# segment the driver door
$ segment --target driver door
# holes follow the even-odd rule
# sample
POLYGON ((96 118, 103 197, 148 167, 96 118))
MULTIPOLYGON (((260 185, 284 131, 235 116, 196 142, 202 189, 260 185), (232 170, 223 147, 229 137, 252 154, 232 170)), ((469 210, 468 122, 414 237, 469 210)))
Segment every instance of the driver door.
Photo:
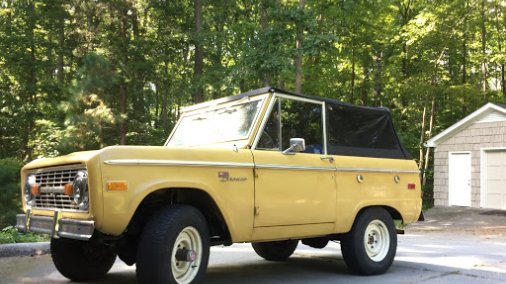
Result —
POLYGON ((324 154, 323 107, 322 102, 279 96, 271 106, 271 111, 264 125, 253 151, 255 166, 255 213, 254 224, 255 230, 264 227, 282 227, 304 225, 305 227, 318 224, 328 224, 333 226, 335 220, 336 204, 335 167, 333 160, 324 154), (283 153, 284 150, 290 147, 289 142, 290 138, 304 138, 306 145, 305 151, 294 153, 283 153))

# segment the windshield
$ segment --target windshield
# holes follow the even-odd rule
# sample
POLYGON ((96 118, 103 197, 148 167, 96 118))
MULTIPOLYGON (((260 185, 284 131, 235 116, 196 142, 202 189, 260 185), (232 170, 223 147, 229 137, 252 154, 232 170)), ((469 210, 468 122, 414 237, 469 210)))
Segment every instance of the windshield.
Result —
POLYGON ((255 119, 261 107, 261 99, 244 103, 235 104, 184 116, 182 117, 180 122, 174 132, 167 145, 170 146, 195 146, 219 143, 247 139, 251 131, 255 119))

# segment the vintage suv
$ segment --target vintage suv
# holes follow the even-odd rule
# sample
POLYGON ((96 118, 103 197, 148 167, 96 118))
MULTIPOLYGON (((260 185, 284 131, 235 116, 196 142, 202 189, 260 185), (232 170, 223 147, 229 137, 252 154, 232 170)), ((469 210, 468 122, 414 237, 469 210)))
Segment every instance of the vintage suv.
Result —
POLYGON ((330 241, 339 241, 344 259, 349 269, 358 274, 370 275, 383 273, 391 266, 396 252, 397 232, 394 220, 399 224, 407 224, 417 221, 421 212, 421 191, 417 166, 401 144, 394 130, 389 110, 345 104, 336 100, 289 93, 278 89, 268 87, 234 96, 186 107, 181 117, 164 146, 112 146, 96 151, 80 152, 57 158, 38 159, 26 165, 21 171, 23 207, 26 213, 17 215, 17 226, 20 230, 49 234, 51 238, 51 252, 55 266, 65 277, 77 281, 93 280, 104 276, 112 266, 117 256, 129 265, 136 263, 137 278, 140 283, 192 283, 202 281, 208 262, 210 246, 246 242, 251 242, 256 253, 267 260, 276 261, 286 260, 294 251, 299 241, 308 246, 322 248, 330 241))

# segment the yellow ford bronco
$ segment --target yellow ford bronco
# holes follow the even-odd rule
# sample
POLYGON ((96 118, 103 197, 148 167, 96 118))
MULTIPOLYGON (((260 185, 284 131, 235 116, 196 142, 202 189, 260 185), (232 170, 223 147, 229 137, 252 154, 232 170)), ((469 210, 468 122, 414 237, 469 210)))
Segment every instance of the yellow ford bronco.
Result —
POLYGON ((23 206, 25 213, 17 215, 17 229, 51 235, 51 251, 53 262, 60 273, 71 280, 80 281, 99 279, 109 271, 117 256, 128 265, 136 264, 137 280, 141 283, 193 283, 202 281, 207 267, 210 246, 249 242, 258 255, 269 261, 283 261, 290 257, 299 242, 315 248, 324 248, 330 240, 340 242, 343 257, 350 270, 358 274, 371 275, 384 273, 392 264, 397 248, 397 231, 394 222, 408 224, 417 221, 421 211, 421 191, 417 165, 402 146, 394 130, 389 109, 357 106, 331 99, 295 94, 269 87, 234 96, 186 107, 164 146, 112 146, 96 151, 80 152, 56 158, 38 159, 24 166, 21 173, 23 206))

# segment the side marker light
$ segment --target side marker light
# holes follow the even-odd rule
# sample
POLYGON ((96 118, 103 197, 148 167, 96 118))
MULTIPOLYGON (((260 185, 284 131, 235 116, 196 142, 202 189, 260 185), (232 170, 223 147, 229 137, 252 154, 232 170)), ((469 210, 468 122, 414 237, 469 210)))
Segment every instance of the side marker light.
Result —
POLYGON ((128 182, 124 181, 111 181, 107 183, 107 189, 110 191, 126 191, 128 188, 128 182))

